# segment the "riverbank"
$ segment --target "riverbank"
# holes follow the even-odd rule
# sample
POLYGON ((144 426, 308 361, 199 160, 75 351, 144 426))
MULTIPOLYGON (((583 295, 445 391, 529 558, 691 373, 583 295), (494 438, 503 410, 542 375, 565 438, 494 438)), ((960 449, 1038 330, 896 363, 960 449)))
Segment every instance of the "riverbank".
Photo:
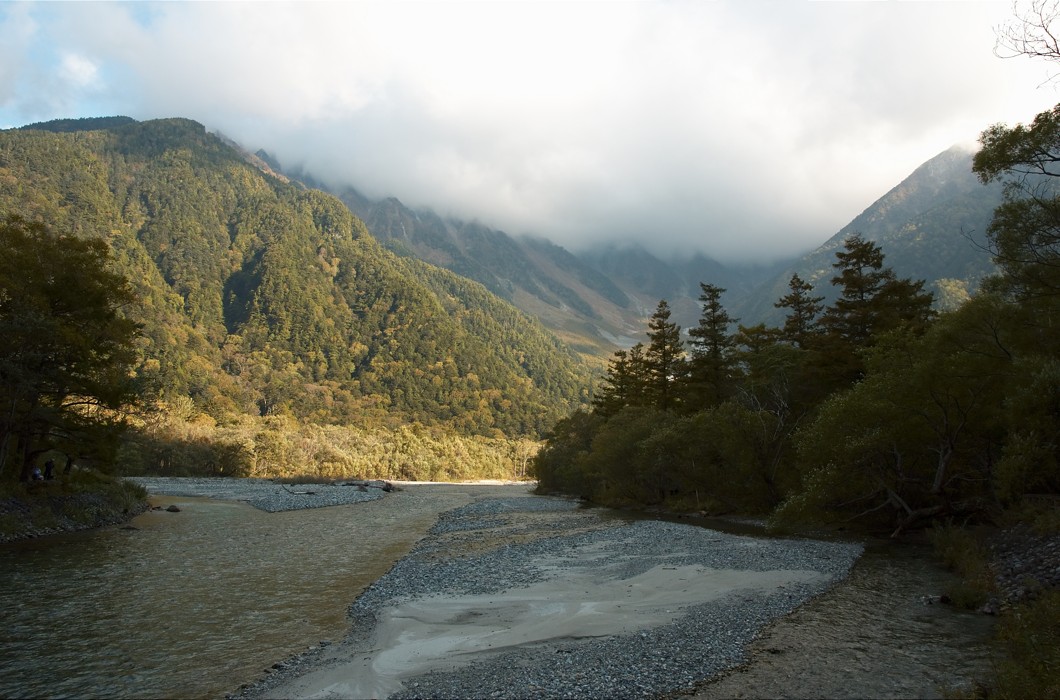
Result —
MULTIPOLYGON (((379 499, 385 493, 382 488, 366 486, 362 483, 351 482, 297 483, 282 483, 274 480, 255 478, 229 478, 219 477, 205 478, 183 477, 128 477, 125 479, 144 488, 150 493, 171 496, 192 496, 244 502, 260 510, 271 513, 354 504, 379 499)), ((375 482, 380 486, 387 482, 375 482)))
POLYGON ((75 472, 52 480, 10 485, 8 494, 0 497, 0 543, 5 543, 121 524, 148 510, 147 491, 140 486, 89 472, 75 472))
MULTIPOLYGON (((400 484, 401 491, 348 511, 352 518, 370 506, 400 522, 408 508, 432 505, 438 513, 424 529, 425 536, 406 557, 384 564, 351 611, 349 636, 312 644, 310 651, 275 662, 262 679, 237 691, 239 697, 294 697, 311 693, 294 685, 304 679, 329 687, 367 680, 421 684, 393 692, 414 696, 479 697, 488 683, 501 679, 496 697, 504 697, 510 686, 561 698, 575 687, 590 697, 594 683, 625 685, 598 690, 598 696, 636 696, 641 663, 667 671, 678 685, 671 695, 695 693, 697 697, 849 697, 851 687, 870 697, 940 697, 944 689, 964 688, 991 662, 986 644, 994 618, 938 604, 938 596, 954 577, 941 569, 926 546, 901 545, 882 558, 876 546, 857 561, 850 576, 787 615, 752 622, 740 656, 729 659, 731 671, 706 670, 681 655, 651 657, 654 648, 670 654, 668 643, 647 625, 639 659, 621 655, 638 647, 637 634, 616 633, 595 640, 604 644, 593 651, 576 630, 559 640, 503 641, 500 631, 517 629, 514 609, 569 604, 560 619, 583 627, 589 611, 601 609, 595 593, 608 589, 608 581, 573 577, 565 587, 518 578, 544 562, 547 572, 615 568, 632 561, 631 550, 667 552, 674 539, 668 534, 614 541, 611 529, 633 517, 608 511, 581 509, 572 500, 539 512, 519 503, 557 501, 530 497, 526 487, 400 484), (488 635, 461 642, 509 645, 510 659, 494 668, 480 658, 467 670, 430 666, 437 632, 483 628, 488 635), (561 553, 515 546, 539 540, 577 536, 589 539, 561 553), (413 596, 407 607, 376 600, 365 614, 360 602, 388 589, 413 596), (451 613, 448 619, 431 619, 422 603, 434 590, 451 613), (380 641, 400 639, 397 623, 420 625, 403 631, 420 640, 419 645, 380 646, 380 641), (503 601, 491 587, 502 585, 525 591, 522 602, 503 601), (518 685, 520 678, 529 678, 528 663, 546 674, 531 689, 518 685), (404 656, 421 665, 409 675, 390 663, 404 656), (369 656, 370 663, 351 670, 350 662, 369 656), (513 569, 521 550, 530 560, 513 569), (489 584, 484 591, 474 592, 482 580, 489 584), (471 499, 463 507, 450 498, 471 499), (500 506, 516 495, 516 503, 500 506)), ((668 563, 641 571, 639 580, 625 583, 673 592, 670 583, 683 584, 679 570, 668 563)), ((683 637, 680 648, 704 657, 714 653, 720 627, 683 637)), ((276 485, 209 479, 201 487, 230 498, 239 494, 231 488, 269 489, 276 485)), ((462 660, 502 653, 488 646, 485 650, 448 649, 447 656, 462 660)), ((1040 562, 1040 556, 1010 558, 1009 576, 1017 563, 1040 562)), ((663 610, 688 610, 696 606, 671 602, 663 610)), ((748 625, 737 617, 725 622, 740 631, 748 625)), ((1010 540, 1015 549, 1028 541, 1018 536, 1010 540)), ((335 687, 334 696, 351 697, 335 687)), ((345 600, 357 598, 357 588, 345 600)), ((386 535, 379 529, 372 540, 386 535)))
POLYGON ((345 639, 277 664, 263 680, 240 691, 238 698, 271 697, 621 698, 652 697, 692 688, 697 681, 741 662, 747 645, 763 625, 786 614, 843 578, 861 551, 860 544, 745 537, 687 525, 651 520, 630 520, 611 511, 581 508, 575 501, 542 497, 488 498, 445 513, 413 550, 359 596, 351 607, 351 631, 345 639))

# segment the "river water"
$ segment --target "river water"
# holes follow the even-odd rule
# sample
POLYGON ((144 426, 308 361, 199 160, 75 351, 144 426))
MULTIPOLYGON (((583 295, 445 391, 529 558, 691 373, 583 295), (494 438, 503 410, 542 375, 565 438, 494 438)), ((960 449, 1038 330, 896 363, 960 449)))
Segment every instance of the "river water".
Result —
MULTIPOLYGON (((151 511, 131 521, 130 528, 112 528, 0 546, 0 606, 5 632, 0 638, 0 697, 216 698, 260 677, 265 669, 324 640, 339 640, 346 630, 346 609, 361 590, 391 567, 434 523, 438 514, 484 496, 526 494, 526 486, 445 485, 413 486, 379 500, 345 506, 268 514, 241 503, 189 497, 153 497, 155 505, 177 505, 182 512, 151 511)), ((906 625, 897 634, 911 637, 876 641, 918 650, 893 662, 928 669, 932 679, 979 670, 986 662, 984 641, 990 627, 980 618, 933 610, 927 615, 944 619, 945 639, 939 639, 940 625, 906 625), (953 672, 955 655, 972 660, 953 672)), ((826 615, 856 627, 867 602, 857 591, 893 591, 884 605, 902 603, 898 616, 920 615, 910 595, 938 593, 948 576, 919 557, 873 556, 858 564, 848 598, 834 598, 826 615)), ((862 639, 858 652, 874 658, 873 641, 862 639)), ((923 697, 921 690, 905 688, 889 697, 923 697)), ((831 636, 832 624, 825 622, 811 634, 831 636)), ((912 672, 899 666, 888 671, 898 675, 912 672)), ((769 688, 769 668, 759 686, 769 688)), ((774 678, 791 670, 777 669, 774 678)))
POLYGON ((182 512, 151 511, 132 520, 129 529, 115 528, 45 538, 0 546, 0 606, 5 634, 0 637, 0 697, 217 698, 260 676, 269 665, 325 640, 340 639, 346 628, 346 609, 360 591, 390 568, 434 523, 439 513, 493 492, 526 493, 526 487, 435 485, 405 490, 382 499, 352 505, 269 514, 242 503, 190 497, 152 497, 153 504, 178 506, 182 512))

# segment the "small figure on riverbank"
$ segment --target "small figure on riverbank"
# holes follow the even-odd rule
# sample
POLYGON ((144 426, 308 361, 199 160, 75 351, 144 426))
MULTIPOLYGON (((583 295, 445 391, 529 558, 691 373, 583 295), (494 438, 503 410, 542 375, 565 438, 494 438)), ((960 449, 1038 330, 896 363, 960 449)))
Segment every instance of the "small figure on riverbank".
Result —
POLYGON ((31 473, 31 479, 34 481, 39 481, 43 479, 40 468, 36 466, 34 466, 31 473))
POLYGON ((43 476, 44 480, 52 480, 54 477, 54 469, 55 465, 53 460, 50 459, 46 461, 43 476))

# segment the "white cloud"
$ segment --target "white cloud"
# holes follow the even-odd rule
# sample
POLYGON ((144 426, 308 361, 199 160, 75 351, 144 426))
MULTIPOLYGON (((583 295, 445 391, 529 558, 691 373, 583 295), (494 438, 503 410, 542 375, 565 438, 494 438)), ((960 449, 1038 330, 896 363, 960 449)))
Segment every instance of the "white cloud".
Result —
MULTIPOLYGON (((1009 2, 950 3, 578 2, 424 0, 389 2, 367 0, 345 3, 288 3, 32 4, 1 14, 0 37, 25 36, 27 25, 50 44, 53 65, 68 56, 79 80, 52 80, 53 97, 42 98, 39 87, 0 76, 0 121, 84 115, 67 112, 88 91, 106 112, 143 118, 181 116, 197 119, 253 148, 264 147, 282 160, 379 196, 389 195, 516 232, 544 235, 571 246, 604 239, 641 239, 660 250, 696 249, 724 257, 795 252, 823 241, 927 158, 997 121, 1027 120, 1057 100, 1052 88, 1038 89, 1050 66, 993 57, 994 26, 1011 17, 1009 2)), ((0 56, 47 74, 47 53, 22 42, 5 43, 0 56)))
POLYGON ((73 89, 93 87, 97 84, 98 76, 98 69, 95 63, 85 57, 71 53, 67 53, 62 56, 60 71, 60 77, 68 83, 73 89))

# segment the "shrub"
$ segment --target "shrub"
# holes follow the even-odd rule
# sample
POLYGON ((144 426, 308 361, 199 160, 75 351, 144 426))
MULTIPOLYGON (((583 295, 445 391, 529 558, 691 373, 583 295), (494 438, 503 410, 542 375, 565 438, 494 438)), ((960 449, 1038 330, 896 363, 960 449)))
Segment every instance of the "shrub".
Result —
POLYGON ((1018 605, 1002 617, 997 632, 997 641, 1005 655, 997 665, 995 687, 989 697, 1004 700, 1023 698, 1060 698, 1060 590, 1051 590, 1036 600, 1018 605))
POLYGON ((959 575, 961 579, 951 586, 946 592, 955 605, 969 609, 979 608, 986 603, 994 591, 994 584, 986 551, 972 533, 956 526, 935 526, 930 535, 933 547, 945 566, 959 575))

